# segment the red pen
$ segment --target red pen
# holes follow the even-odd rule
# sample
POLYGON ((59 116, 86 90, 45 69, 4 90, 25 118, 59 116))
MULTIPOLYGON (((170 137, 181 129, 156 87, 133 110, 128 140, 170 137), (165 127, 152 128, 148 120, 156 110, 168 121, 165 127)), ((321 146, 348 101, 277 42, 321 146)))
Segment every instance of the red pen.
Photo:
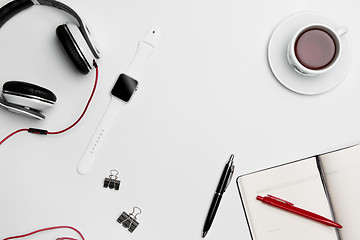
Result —
POLYGON ((331 220, 314 213, 308 211, 294 206, 294 204, 282 199, 273 196, 268 194, 268 195, 263 197, 258 195, 256 199, 262 201, 262 202, 270 205, 284 210, 316 221, 324 224, 330 226, 338 228, 342 228, 343 227, 339 224, 331 220))

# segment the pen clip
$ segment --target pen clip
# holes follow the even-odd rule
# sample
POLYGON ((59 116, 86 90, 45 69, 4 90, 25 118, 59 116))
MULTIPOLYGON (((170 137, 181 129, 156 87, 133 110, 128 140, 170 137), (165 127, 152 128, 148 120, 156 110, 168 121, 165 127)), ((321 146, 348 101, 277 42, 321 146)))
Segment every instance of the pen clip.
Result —
POLYGON ((234 171, 234 167, 236 166, 232 165, 230 169, 230 173, 227 181, 226 186, 224 190, 224 192, 225 192, 230 183, 233 176, 234 171))
POLYGON ((277 201, 279 201, 293 206, 294 204, 290 202, 280 198, 276 197, 272 195, 269 194, 266 196, 277 201))

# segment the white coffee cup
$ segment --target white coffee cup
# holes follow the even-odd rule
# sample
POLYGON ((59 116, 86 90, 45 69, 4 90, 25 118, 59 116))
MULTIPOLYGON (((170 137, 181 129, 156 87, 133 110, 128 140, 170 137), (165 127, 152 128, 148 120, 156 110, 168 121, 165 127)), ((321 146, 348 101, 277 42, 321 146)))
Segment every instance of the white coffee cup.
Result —
POLYGON ((341 38, 348 30, 345 26, 336 29, 322 24, 311 24, 302 28, 296 32, 288 44, 287 55, 288 61, 295 71, 305 76, 315 76, 327 72, 336 65, 341 54, 342 45, 341 38))

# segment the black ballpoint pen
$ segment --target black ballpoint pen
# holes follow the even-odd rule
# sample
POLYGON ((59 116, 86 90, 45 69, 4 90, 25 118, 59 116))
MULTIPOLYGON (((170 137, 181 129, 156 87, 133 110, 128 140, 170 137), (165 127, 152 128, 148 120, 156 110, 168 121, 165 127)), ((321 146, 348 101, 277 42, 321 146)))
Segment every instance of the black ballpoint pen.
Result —
POLYGON ((230 158, 224 169, 218 185, 214 196, 211 205, 204 225, 202 237, 204 238, 209 230, 214 218, 219 205, 221 200, 222 196, 230 182, 234 171, 234 167, 233 162, 234 156, 235 155, 231 154, 230 158))

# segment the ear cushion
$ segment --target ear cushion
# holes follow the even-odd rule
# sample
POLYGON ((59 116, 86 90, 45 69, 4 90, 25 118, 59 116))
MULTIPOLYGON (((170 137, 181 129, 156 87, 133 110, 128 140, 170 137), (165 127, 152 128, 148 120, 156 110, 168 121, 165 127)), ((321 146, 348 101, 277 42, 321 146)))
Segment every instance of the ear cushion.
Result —
POLYGON ((85 60, 83 56, 81 56, 81 51, 79 54, 78 48, 76 45, 76 43, 71 35, 70 31, 68 30, 66 25, 65 24, 57 27, 56 32, 57 36, 65 51, 78 70, 83 74, 85 75, 89 73, 89 69, 85 60))
POLYGON ((54 93, 47 89, 33 84, 24 82, 16 81, 9 81, 3 84, 3 91, 7 91, 15 94, 35 96, 52 102, 56 102, 57 99, 54 93))

